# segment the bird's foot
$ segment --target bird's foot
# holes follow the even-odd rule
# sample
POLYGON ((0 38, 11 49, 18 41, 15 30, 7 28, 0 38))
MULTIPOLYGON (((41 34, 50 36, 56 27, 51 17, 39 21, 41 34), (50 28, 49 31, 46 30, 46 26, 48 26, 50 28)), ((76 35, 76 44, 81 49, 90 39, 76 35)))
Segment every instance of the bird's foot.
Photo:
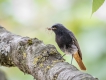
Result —
POLYGON ((58 59, 60 60, 67 54, 65 54, 58 59))

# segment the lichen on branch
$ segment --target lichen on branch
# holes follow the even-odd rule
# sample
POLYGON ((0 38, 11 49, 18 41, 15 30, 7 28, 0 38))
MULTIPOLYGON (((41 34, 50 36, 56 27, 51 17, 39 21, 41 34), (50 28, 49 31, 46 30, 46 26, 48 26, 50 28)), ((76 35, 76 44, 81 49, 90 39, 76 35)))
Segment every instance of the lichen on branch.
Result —
POLYGON ((61 57, 60 53, 56 50, 55 46, 51 45, 52 44, 45 45, 43 42, 36 38, 23 37, 18 35, 16 35, 6 30, 5 28, 1 27, 0 28, 0 65, 10 67, 17 67, 22 71, 27 74, 29 74, 33 76, 36 80, 97 80, 89 74, 79 71, 77 68, 72 65, 68 63, 62 58, 61 57))

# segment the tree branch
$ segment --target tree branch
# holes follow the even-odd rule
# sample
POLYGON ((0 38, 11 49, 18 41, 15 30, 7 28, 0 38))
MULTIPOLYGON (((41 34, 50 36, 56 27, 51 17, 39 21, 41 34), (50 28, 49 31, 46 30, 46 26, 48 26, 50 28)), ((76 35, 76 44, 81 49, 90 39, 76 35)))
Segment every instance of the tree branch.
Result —
POLYGON ((61 56, 53 45, 47 44, 49 45, 46 45, 41 41, 36 38, 22 37, 18 35, 16 35, 6 30, 5 28, 1 27, 0 28, 0 63, 2 66, 13 67, 18 67, 18 68, 25 73, 32 75, 36 80, 97 80, 89 74, 79 71, 77 68, 70 64, 64 61, 64 59, 59 60, 59 59, 61 56))
POLYGON ((4 72, 0 70, 0 80, 7 80, 7 78, 4 72))

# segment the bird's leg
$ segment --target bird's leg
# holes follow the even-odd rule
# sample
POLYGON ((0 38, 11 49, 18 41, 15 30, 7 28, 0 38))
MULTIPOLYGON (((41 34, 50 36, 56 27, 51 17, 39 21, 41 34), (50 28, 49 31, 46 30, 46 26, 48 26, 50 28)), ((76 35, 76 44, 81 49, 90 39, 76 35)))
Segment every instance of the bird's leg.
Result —
MULTIPOLYGON (((65 44, 63 49, 65 50, 62 52, 66 51, 66 49, 66 45, 65 44)), ((64 56, 63 54, 62 57, 59 59, 62 59, 66 54, 66 52, 65 52, 64 56)))
POLYGON ((60 59, 61 59, 67 54, 65 54, 61 56, 60 59))
POLYGON ((65 54, 60 58, 62 58, 67 54, 65 54))
POLYGON ((72 53, 71 65, 72 65, 73 58, 73 54, 72 53))

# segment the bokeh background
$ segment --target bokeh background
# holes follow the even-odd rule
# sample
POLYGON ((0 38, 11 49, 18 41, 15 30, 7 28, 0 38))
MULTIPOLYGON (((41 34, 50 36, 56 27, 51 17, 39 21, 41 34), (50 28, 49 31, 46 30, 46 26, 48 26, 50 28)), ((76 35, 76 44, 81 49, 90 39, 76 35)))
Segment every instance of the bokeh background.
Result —
MULTIPOLYGON (((36 37, 41 40, 46 44, 51 44, 55 45, 59 52, 63 55, 63 54, 60 50, 55 42, 55 36, 53 32, 46 29, 47 27, 51 27, 53 24, 57 23, 61 23, 64 25, 73 32, 76 36, 79 42, 82 52, 83 56, 83 60, 87 68, 87 71, 84 71, 100 79, 101 80, 106 80, 106 8, 106 2, 101 6, 99 10, 92 15, 91 16, 92 8, 92 0, 0 0, 0 25, 4 27, 13 33, 23 36, 27 36, 32 38, 36 37)), ((15 67, 11 68, 0 66, 0 70, 1 68, 6 74, 8 78, 8 80, 33 80, 33 77, 30 75, 25 74, 15 67)), ((69 62, 71 61, 71 56, 65 56, 66 61, 69 62)), ((79 68, 77 64, 74 59, 73 64, 74 65, 79 68)))

